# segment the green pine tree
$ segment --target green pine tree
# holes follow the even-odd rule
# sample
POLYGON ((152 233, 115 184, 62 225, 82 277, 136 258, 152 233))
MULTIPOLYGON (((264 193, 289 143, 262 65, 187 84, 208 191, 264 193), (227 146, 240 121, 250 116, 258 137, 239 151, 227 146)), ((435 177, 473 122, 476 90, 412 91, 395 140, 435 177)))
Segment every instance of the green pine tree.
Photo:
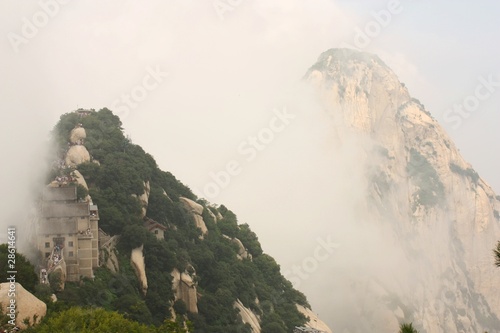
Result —
POLYGON ((418 331, 414 328, 412 323, 406 324, 408 323, 404 323, 400 325, 400 329, 399 333, 418 333, 418 331))

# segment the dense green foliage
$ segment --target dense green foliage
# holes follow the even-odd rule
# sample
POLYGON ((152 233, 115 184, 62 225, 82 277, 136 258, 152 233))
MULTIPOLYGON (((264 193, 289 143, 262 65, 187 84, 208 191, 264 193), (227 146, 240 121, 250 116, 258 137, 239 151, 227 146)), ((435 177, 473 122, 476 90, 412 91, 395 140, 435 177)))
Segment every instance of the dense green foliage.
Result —
POLYGON ((87 308, 73 307, 56 314, 46 320, 39 326, 24 331, 28 333, 32 332, 43 333, 115 333, 119 332, 136 333, 186 333, 187 331, 174 322, 164 322, 161 326, 157 327, 148 326, 126 318, 121 314, 100 308, 87 308))
POLYGON ((496 246, 497 247, 493 249, 493 252, 495 261, 495 265, 498 267, 500 267, 500 241, 498 241, 496 246))
MULTIPOLYGON (((20 253, 15 253, 15 267, 17 272, 15 276, 16 278, 16 282, 20 283, 25 289, 31 292, 35 292, 35 286, 38 280, 34 267, 28 260, 25 256, 20 253)), ((8 262, 7 257, 8 259, 9 250, 7 244, 0 244, 0 283, 6 282, 9 275, 7 272, 11 270, 7 268, 8 262)))
POLYGON ((412 323, 402 323, 404 324, 400 324, 400 329, 399 333, 418 333, 418 331, 414 328, 412 323))
MULTIPOLYGON (((70 131, 81 123, 87 134, 84 144, 89 151, 92 160, 77 167, 86 179, 93 202, 99 206, 100 228, 112 235, 121 235, 117 249, 120 269, 116 274, 104 268, 97 269, 94 280, 83 279, 79 284, 67 283, 64 291, 58 293, 59 302, 51 306, 50 318, 54 318, 62 310, 69 310, 71 306, 98 307, 110 311, 117 311, 123 315, 122 320, 128 320, 158 327, 169 317, 172 306, 180 318, 185 314, 193 322, 194 328, 190 332, 250 332, 250 327, 242 323, 234 304, 238 300, 261 317, 263 333, 288 332, 305 323, 306 319, 296 308, 295 303, 309 307, 304 295, 293 289, 292 284, 282 276, 279 265, 269 256, 264 254, 256 235, 247 224, 238 224, 237 216, 225 206, 210 205, 206 200, 198 200, 191 190, 176 179, 171 173, 160 170, 152 156, 123 136, 120 120, 106 108, 85 117, 80 117, 75 113, 64 114, 54 129, 54 136, 61 147, 66 147, 70 131), (191 276, 197 284, 199 313, 190 313, 186 304, 173 297, 171 272, 174 268, 191 276), (150 188, 147 217, 167 227, 164 239, 158 240, 144 228, 141 213, 142 206, 137 197, 143 194, 148 181, 150 188), (130 250, 143 245, 148 284, 146 296, 140 290, 139 283, 130 265, 130 250), (205 208, 202 215, 209 232, 202 238, 192 215, 183 207, 180 196, 196 201, 205 208), (238 258, 239 248, 231 238, 238 238, 252 257, 248 259, 238 258)), ((71 310, 79 312, 72 315, 84 316, 89 314, 83 310, 71 310)), ((141 326, 133 326, 139 331, 141 326)))
MULTIPOLYGON (((82 173, 90 187, 90 195, 99 206, 100 216, 100 227, 105 231, 111 234, 119 234, 126 225, 140 223, 141 204, 133 195, 139 196, 144 193, 144 182, 150 181, 155 183, 154 204, 160 207, 162 203, 158 196, 158 190, 162 195, 164 190, 175 199, 182 195, 195 200, 195 197, 187 187, 178 182, 172 174, 159 170, 153 157, 145 152, 140 146, 134 144, 123 134, 120 119, 107 109, 103 109, 89 116, 81 118, 75 113, 68 113, 62 116, 59 122, 54 129, 54 136, 61 147, 66 147, 70 131, 78 124, 82 124, 87 134, 85 145, 91 155, 92 161, 79 166, 78 170, 82 173)), ((173 217, 169 208, 163 208, 164 218, 173 217)), ((63 148, 60 155, 65 154, 63 148)))

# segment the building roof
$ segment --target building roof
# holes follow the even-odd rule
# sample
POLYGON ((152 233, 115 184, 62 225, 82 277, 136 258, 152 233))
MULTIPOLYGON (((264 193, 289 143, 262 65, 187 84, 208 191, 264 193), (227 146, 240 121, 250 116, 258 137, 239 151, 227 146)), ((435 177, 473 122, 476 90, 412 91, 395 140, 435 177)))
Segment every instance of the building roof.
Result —
POLYGON ((147 231, 151 231, 155 229, 159 229, 165 231, 167 230, 167 227, 159 223, 154 220, 149 218, 145 218, 144 221, 144 227, 145 227, 149 230, 147 231))
POLYGON ((77 113, 91 113, 96 111, 93 109, 86 109, 80 108, 74 111, 77 113))
POLYGON ((76 217, 85 217, 90 216, 89 208, 89 204, 85 202, 83 203, 60 203, 48 202, 42 204, 41 216, 45 218, 53 218, 76 217))
POLYGON ((46 187, 43 192, 43 200, 46 201, 76 201, 77 199, 77 188, 72 186, 68 186, 66 187, 46 187))

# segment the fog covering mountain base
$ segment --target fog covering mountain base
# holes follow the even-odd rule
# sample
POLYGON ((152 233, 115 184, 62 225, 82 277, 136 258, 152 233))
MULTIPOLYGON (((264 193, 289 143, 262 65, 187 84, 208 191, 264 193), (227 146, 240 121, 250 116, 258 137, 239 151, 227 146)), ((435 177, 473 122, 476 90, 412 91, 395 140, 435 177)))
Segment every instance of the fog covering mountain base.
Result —
POLYGON ((302 288, 322 315, 328 312, 328 321, 334 332, 397 332, 399 323, 413 321, 416 328, 423 333, 500 331, 500 322, 497 316, 500 312, 500 274, 494 266, 492 251, 500 237, 499 220, 500 201, 491 188, 464 159, 445 131, 419 101, 411 97, 404 84, 400 83, 397 77, 377 56, 347 49, 332 49, 323 53, 305 75, 305 80, 313 85, 323 108, 329 119, 330 155, 344 168, 336 168, 331 178, 345 178, 353 186, 344 186, 343 196, 351 199, 347 206, 331 210, 330 226, 341 246, 335 259, 319 267, 314 290, 306 286, 302 288))

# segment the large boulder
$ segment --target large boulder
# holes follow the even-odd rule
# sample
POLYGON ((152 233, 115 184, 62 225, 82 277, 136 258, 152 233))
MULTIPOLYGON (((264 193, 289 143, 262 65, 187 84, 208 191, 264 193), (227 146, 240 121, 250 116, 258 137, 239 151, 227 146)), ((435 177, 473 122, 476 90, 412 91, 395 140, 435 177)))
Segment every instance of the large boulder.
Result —
POLYGON ((70 134, 70 142, 74 144, 78 144, 79 143, 86 138, 86 132, 84 128, 82 127, 77 127, 73 129, 70 134))
POLYGON ((86 189, 88 190, 89 189, 87 184, 83 176, 78 170, 73 170, 75 171, 72 171, 74 177, 77 183, 77 184, 82 186, 86 189))
POLYGON ((216 221, 216 224, 218 220, 216 216, 212 211, 211 209, 207 208, 207 213, 211 216, 215 223, 216 221))
POLYGON ((251 255, 249 254, 247 250, 244 246, 242 242, 237 238, 233 238, 232 241, 233 243, 237 245, 239 249, 238 252, 238 257, 241 259, 246 259, 250 258, 251 260, 251 255))
POLYGON ((223 235, 223 237, 229 240, 234 244, 238 246, 238 252, 237 257, 239 260, 246 259, 252 259, 251 253, 250 255, 247 250, 244 246, 242 242, 237 238, 232 238, 226 235, 223 235))
MULTIPOLYGON (((23 320, 27 319, 30 325, 38 324, 46 314, 47 310, 47 305, 29 292, 30 291, 25 290, 21 284, 17 283, 11 285, 8 281, 4 283, 0 283, 0 304, 4 312, 9 309, 7 307, 11 304, 11 300, 15 300, 17 314, 15 317, 15 325, 23 329, 27 327, 23 320), (15 290, 15 298, 10 298, 10 290, 15 290)), ((13 316, 9 318, 14 319, 13 316)), ((9 315, 8 310, 7 313, 9 315)))
POLYGON ((208 230, 202 216, 195 214, 193 214, 193 217, 197 228, 198 228, 201 230, 202 234, 201 238, 208 233, 208 230))
POLYGON ((196 226, 201 230, 202 234, 201 238, 208 233, 208 230, 204 221, 202 217, 202 215, 204 208, 203 206, 197 203, 190 199, 183 197, 179 197, 180 202, 182 203, 184 208, 187 212, 191 213, 194 219, 196 226))
POLYGON ((81 145, 74 145, 69 148, 69 149, 66 154, 65 162, 67 166, 76 166, 83 163, 91 161, 90 160, 90 155, 88 151, 85 146, 81 145))
POLYGON ((180 202, 182 203, 186 210, 193 213, 201 216, 203 212, 204 208, 203 206, 190 199, 183 197, 179 197, 180 202))

